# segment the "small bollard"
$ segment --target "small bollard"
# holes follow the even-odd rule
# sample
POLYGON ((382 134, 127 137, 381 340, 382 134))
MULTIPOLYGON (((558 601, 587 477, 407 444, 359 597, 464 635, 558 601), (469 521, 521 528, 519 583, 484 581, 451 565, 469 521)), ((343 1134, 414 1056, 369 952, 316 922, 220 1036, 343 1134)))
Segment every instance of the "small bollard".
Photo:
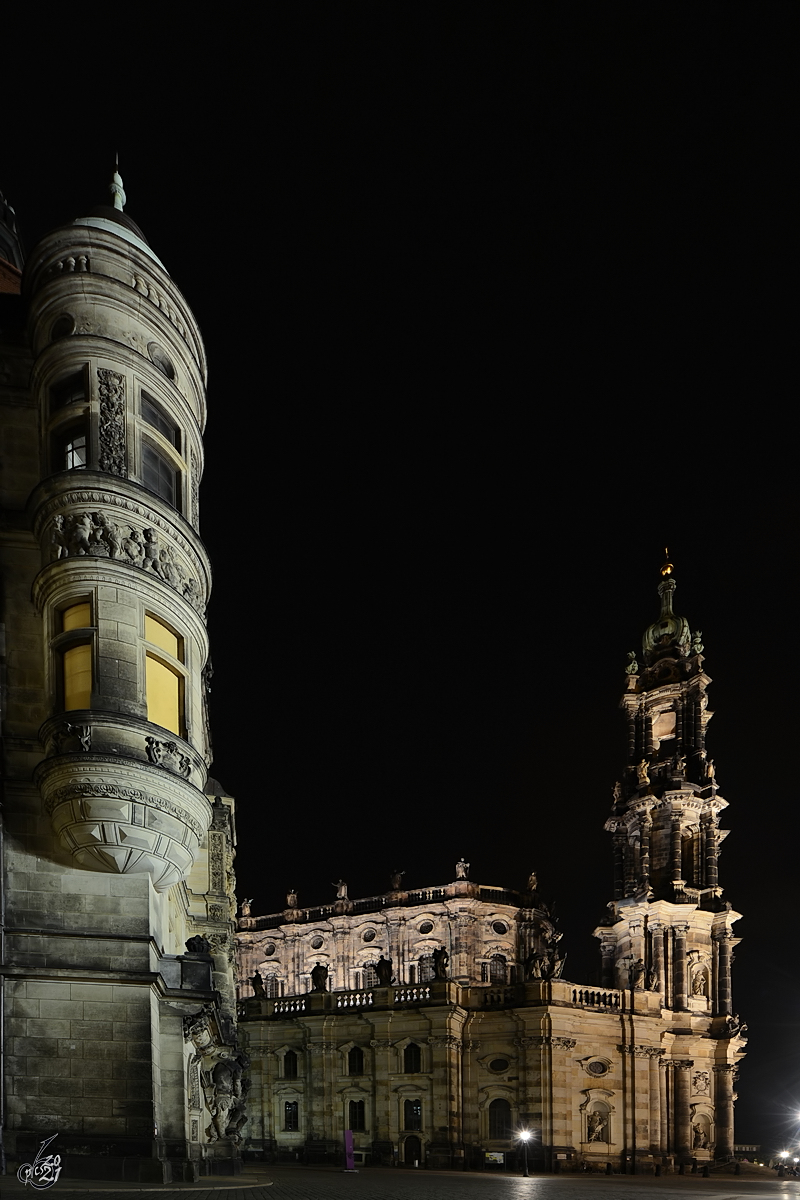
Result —
POLYGON ((613 1169, 610 1161, 606 1163, 606 1167, 605 1171, 606 1175, 613 1175, 613 1169))
POLYGON ((709 1178, 710 1174, 709 1165, 707 1162, 703 1167, 703 1171, 702 1173, 704 1178, 709 1178))
POLYGON ((660 1177, 662 1174, 662 1165, 660 1162, 655 1164, 655 1173, 654 1171, 656 1177, 660 1177))

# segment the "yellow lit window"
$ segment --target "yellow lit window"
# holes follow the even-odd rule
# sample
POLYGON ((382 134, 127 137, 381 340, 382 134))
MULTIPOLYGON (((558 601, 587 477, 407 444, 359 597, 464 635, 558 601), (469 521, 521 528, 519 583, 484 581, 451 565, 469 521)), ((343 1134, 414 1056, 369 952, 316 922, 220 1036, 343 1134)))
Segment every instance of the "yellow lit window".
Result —
POLYGON ((159 655, 146 651, 146 687, 148 720, 182 737, 182 673, 165 660, 166 656, 179 663, 182 659, 182 640, 159 620, 149 614, 145 614, 145 640, 163 653, 159 655))
POLYGON ((146 658, 147 720, 181 736, 180 710, 180 678, 172 669, 149 653, 146 658))
POLYGON ((181 660, 180 647, 180 639, 167 627, 149 614, 145 614, 145 637, 147 641, 163 649, 172 657, 181 660))
POLYGON ((90 627, 91 623, 91 607, 88 601, 73 606, 65 610, 62 615, 62 627, 64 632, 80 628, 90 627))
POLYGON ((85 709, 90 708, 91 700, 92 674, 91 667, 91 645, 86 642, 64 651, 63 658, 64 710, 85 709))

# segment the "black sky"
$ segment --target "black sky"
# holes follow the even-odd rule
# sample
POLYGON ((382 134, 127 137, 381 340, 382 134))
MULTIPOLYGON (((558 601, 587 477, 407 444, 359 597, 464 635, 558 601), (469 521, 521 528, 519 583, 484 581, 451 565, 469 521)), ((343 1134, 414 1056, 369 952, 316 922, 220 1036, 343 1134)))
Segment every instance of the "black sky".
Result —
POLYGON ((206 336, 211 375, 201 527, 213 561, 214 773, 238 800, 239 894, 274 912, 292 885, 308 905, 331 899, 330 880, 346 878, 352 896, 379 893, 396 865, 412 887, 448 881, 462 853, 481 882, 518 886, 535 865, 561 916, 569 978, 585 980, 595 961, 591 933, 610 895, 611 853, 603 826, 625 750, 618 704, 627 654, 657 612, 658 567, 666 543, 678 570, 677 609, 702 630, 715 715, 708 738, 730 809, 721 878, 741 920, 735 998, 751 1037, 739 1087, 737 1138, 776 1144, 800 1110, 797 968, 792 940, 798 824, 793 746, 796 558, 796 167, 790 7, 525 11, 512 8, 306 6, 257 33, 222 19, 214 28, 136 27, 123 46, 92 30, 66 76, 58 31, 30 74, 22 54, 17 95, 38 98, 7 123, 0 186, 15 208, 29 250, 45 230, 103 200, 117 149, 131 213, 186 295, 206 336), (56 71, 52 112, 42 114, 40 92, 56 71))

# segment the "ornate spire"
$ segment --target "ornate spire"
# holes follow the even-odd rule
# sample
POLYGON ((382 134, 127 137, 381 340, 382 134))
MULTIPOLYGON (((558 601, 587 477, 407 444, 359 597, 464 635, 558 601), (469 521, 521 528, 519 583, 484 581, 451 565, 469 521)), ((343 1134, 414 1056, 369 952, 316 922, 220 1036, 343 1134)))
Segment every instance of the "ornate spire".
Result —
POLYGON ((112 196, 113 203, 113 207, 119 211, 123 211, 126 200, 126 195, 123 186, 123 182, 118 170, 118 153, 115 158, 115 169, 109 189, 112 196))
POLYGON ((674 566, 669 559, 668 549, 665 549, 665 561, 660 570, 661 580, 657 591, 661 600, 661 611, 658 619, 646 629, 643 639, 643 649, 645 661, 649 666, 662 657, 686 657, 691 639, 688 622, 673 612, 672 600, 676 587, 674 572, 674 566))

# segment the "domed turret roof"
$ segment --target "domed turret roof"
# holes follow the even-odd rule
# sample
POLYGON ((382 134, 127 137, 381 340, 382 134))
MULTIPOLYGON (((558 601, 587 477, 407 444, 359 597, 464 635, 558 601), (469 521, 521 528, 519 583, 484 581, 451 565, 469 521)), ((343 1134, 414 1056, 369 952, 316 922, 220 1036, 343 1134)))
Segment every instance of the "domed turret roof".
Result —
POLYGON ((662 578, 658 588, 658 592, 661 600, 661 611, 658 619, 647 628, 643 637, 643 652, 646 664, 649 666, 663 657, 687 657, 691 643, 691 633, 686 619, 674 613, 672 605, 673 596, 676 589, 673 564, 667 559, 661 569, 662 578))
POLYGON ((123 210, 126 199, 121 177, 116 169, 109 187, 114 204, 96 206, 87 215, 76 218, 71 224, 81 226, 87 226, 106 230, 116 234, 145 253, 166 271, 164 265, 151 249, 146 237, 140 228, 123 210))

